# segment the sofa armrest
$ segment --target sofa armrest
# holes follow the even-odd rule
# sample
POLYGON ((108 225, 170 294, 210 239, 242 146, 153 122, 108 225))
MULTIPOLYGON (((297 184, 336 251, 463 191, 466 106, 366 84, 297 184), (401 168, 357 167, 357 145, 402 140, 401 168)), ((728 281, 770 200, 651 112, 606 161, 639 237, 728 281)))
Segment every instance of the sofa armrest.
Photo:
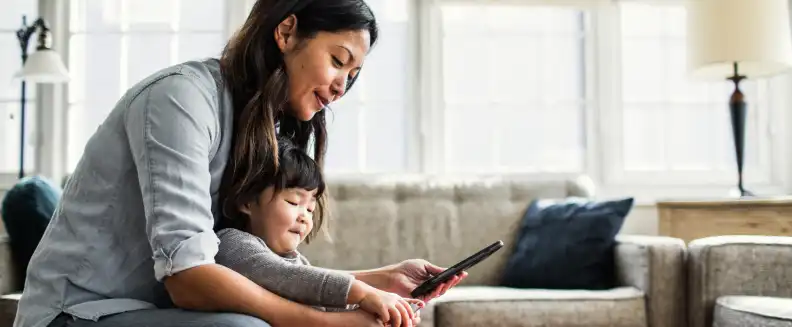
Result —
POLYGON ((694 240, 689 245, 688 279, 689 295, 689 327, 711 326, 715 301, 718 297, 726 295, 738 295, 792 297, 792 237, 754 236, 718 236, 694 240))
POLYGON ((9 237, 6 235, 0 235, 0 296, 21 291, 23 286, 22 284, 24 280, 24 272, 19 270, 13 258, 9 237))
POLYGON ((685 264, 686 251, 684 241, 676 238, 656 236, 619 235, 615 251, 616 271, 617 280, 621 286, 630 286, 638 288, 645 293, 648 324, 649 327, 671 327, 684 326, 686 317, 685 298, 686 291, 685 264))

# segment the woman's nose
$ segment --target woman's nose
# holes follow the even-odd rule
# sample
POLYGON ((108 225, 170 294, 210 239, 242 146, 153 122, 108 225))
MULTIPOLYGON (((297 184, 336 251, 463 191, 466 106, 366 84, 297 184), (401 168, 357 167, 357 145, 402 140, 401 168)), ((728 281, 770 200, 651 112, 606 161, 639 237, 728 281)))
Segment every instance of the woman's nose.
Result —
POLYGON ((333 94, 333 101, 337 101, 339 99, 345 94, 346 90, 346 83, 347 79, 342 77, 340 82, 333 83, 331 90, 333 94))

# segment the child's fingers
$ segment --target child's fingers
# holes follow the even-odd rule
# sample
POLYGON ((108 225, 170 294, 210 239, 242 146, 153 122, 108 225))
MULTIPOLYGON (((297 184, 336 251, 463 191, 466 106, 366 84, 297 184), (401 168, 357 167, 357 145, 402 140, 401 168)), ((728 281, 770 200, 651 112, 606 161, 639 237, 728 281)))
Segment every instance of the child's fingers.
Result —
POLYGON ((405 298, 405 299, 408 303, 417 305, 420 309, 421 308, 425 306, 425 302, 419 299, 409 298, 405 298))
POLYGON ((380 318, 381 321, 385 323, 389 323, 391 319, 390 318, 389 309, 383 304, 378 307, 377 314, 380 318))
POLYGON ((412 319, 414 318, 412 310, 407 302, 403 299, 398 302, 398 308, 401 314, 402 323, 401 326, 406 327, 412 327, 412 319))
POLYGON ((390 308, 390 312, 389 313, 391 319, 388 321, 392 327, 402 327, 402 317, 403 313, 402 313, 399 308, 399 307, 398 303, 396 306, 390 308))

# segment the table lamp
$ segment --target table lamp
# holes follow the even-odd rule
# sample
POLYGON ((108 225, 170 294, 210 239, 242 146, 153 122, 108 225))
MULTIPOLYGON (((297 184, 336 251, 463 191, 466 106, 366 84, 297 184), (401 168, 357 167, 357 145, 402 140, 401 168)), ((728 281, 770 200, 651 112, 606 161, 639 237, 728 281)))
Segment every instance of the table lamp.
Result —
POLYGON ((26 109, 26 82, 37 83, 64 83, 69 81, 68 72, 63 63, 59 54, 50 48, 49 42, 50 32, 49 28, 44 20, 39 18, 31 25, 27 25, 26 16, 22 17, 22 26, 16 33, 21 49, 22 69, 13 77, 21 79, 20 127, 19 179, 25 176, 24 166, 25 140, 26 133, 25 129, 26 109), (38 40, 36 51, 28 56, 28 47, 30 39, 36 31, 38 29, 38 40))
POLYGON ((751 192, 746 190, 743 184, 743 167, 745 123, 747 109, 743 94, 740 90, 740 82, 747 78, 764 77, 780 73, 792 66, 792 36, 790 28, 788 0, 688 0, 687 5, 687 48, 688 70, 692 77, 700 79, 729 79, 735 84, 729 103, 737 168, 737 185, 740 197, 753 196, 751 192))

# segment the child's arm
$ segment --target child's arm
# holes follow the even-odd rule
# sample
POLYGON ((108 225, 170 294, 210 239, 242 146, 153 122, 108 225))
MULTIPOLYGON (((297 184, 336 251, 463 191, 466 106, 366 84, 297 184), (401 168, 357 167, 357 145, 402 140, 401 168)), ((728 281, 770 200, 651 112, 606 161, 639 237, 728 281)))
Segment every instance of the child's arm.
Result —
POLYGON ((217 263, 227 267, 241 274, 270 291, 291 300, 308 305, 335 307, 345 307, 348 302, 348 297, 355 278, 350 274, 297 263, 290 263, 270 250, 262 240, 248 233, 234 229, 225 229, 217 233, 220 240, 219 251, 215 258, 217 263))

